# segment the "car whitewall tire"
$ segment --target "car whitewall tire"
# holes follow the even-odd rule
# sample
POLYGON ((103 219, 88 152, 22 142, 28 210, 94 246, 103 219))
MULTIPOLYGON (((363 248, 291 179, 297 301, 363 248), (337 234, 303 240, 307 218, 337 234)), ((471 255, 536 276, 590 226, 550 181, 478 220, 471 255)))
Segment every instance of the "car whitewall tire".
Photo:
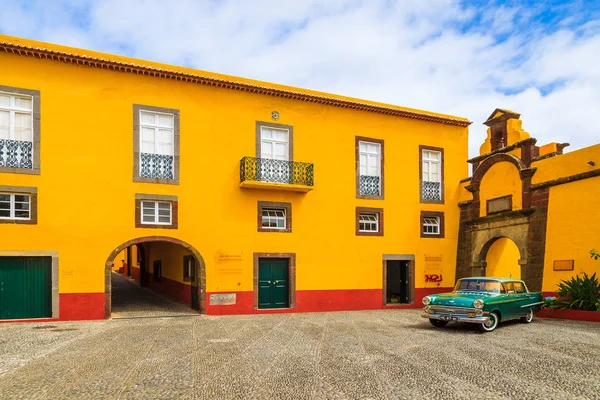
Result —
POLYGON ((480 329, 484 332, 490 332, 494 330, 495 330, 499 323, 499 319, 498 315, 494 312, 493 312, 489 314, 488 321, 483 323, 480 325, 480 329))
POLYGON ((521 317, 521 321, 524 323, 531 323, 534 317, 534 314, 532 309, 530 309, 526 315, 527 316, 521 317))

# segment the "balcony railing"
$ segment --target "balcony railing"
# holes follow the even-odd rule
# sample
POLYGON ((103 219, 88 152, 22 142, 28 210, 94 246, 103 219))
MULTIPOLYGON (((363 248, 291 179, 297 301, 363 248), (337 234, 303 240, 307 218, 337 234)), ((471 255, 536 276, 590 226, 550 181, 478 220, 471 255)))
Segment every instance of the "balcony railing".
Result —
POLYGON ((294 185, 314 186, 314 164, 310 163, 288 161, 264 158, 248 157, 243 157, 240 162, 240 183, 248 181, 265 182, 294 185))
POLYGON ((0 167, 24 168, 33 169, 33 143, 29 141, 22 141, 2 139, 0 142, 0 167))
POLYGON ((166 155, 146 153, 140 153, 140 176, 147 178, 172 179, 174 178, 174 157, 171 155, 166 155))
POLYGON ((359 175, 359 183, 360 195, 369 196, 381 196, 380 181, 380 176, 359 175))
POLYGON ((441 182, 436 182, 422 181, 422 188, 421 199, 427 201, 441 201, 442 199, 441 186, 441 182))

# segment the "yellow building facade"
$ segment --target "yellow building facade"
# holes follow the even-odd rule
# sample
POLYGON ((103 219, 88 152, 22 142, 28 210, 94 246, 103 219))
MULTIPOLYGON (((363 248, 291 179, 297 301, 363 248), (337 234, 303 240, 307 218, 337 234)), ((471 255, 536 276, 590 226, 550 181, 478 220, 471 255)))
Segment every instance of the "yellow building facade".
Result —
POLYGON ((473 167, 473 176, 461 181, 460 200, 459 205, 461 209, 459 241, 457 256, 457 277, 476 275, 521 278, 528 284, 530 290, 554 293, 559 282, 585 272, 591 274, 598 271, 598 264, 590 256, 590 250, 599 246, 600 230, 600 214, 596 211, 600 192, 600 144, 567 153, 562 152, 568 143, 552 143, 542 146, 536 146, 536 140, 523 130, 519 114, 509 110, 496 109, 485 123, 488 127, 487 136, 478 156, 469 160, 473 167))
POLYGON ((464 188, 459 182, 467 173, 468 120, 461 118, 273 84, 0 35, 0 279, 24 289, 5 296, 2 319, 48 318, 65 320, 106 318, 110 316, 111 274, 126 264, 130 269, 121 271, 149 288, 172 296, 205 314, 235 314, 419 307, 421 296, 453 287, 459 230, 459 203, 464 188), (38 304, 39 308, 22 309, 25 300, 38 304))

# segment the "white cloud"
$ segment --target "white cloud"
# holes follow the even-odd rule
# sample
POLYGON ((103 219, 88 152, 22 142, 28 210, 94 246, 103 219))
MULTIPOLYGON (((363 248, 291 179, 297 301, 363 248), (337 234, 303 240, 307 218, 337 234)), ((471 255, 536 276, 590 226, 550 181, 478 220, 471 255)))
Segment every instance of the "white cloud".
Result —
POLYGON ((539 5, 532 8, 488 5, 484 10, 453 0, 299 0, 295 1, 253 0, 198 1, 192 0, 57 0, 52 2, 36 0, 25 3, 15 0, 4 0, 0 21, 0 31, 8 34, 194 67, 202 69, 457 115, 471 119, 470 156, 476 155, 485 135, 483 122, 495 107, 512 109, 523 114, 523 127, 543 144, 553 141, 570 142, 575 149, 600 142, 595 113, 600 106, 600 21, 575 8, 553 9, 553 18, 547 26, 540 13, 544 11, 539 5))

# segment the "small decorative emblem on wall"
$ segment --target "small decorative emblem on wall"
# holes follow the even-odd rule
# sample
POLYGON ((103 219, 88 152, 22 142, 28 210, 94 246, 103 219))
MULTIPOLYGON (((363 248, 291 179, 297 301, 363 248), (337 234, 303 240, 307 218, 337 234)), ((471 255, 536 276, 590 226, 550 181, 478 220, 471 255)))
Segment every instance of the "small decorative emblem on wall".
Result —
POLYGON ((280 115, 278 111, 272 111, 271 114, 272 119, 274 120, 278 120, 280 117, 280 115))

